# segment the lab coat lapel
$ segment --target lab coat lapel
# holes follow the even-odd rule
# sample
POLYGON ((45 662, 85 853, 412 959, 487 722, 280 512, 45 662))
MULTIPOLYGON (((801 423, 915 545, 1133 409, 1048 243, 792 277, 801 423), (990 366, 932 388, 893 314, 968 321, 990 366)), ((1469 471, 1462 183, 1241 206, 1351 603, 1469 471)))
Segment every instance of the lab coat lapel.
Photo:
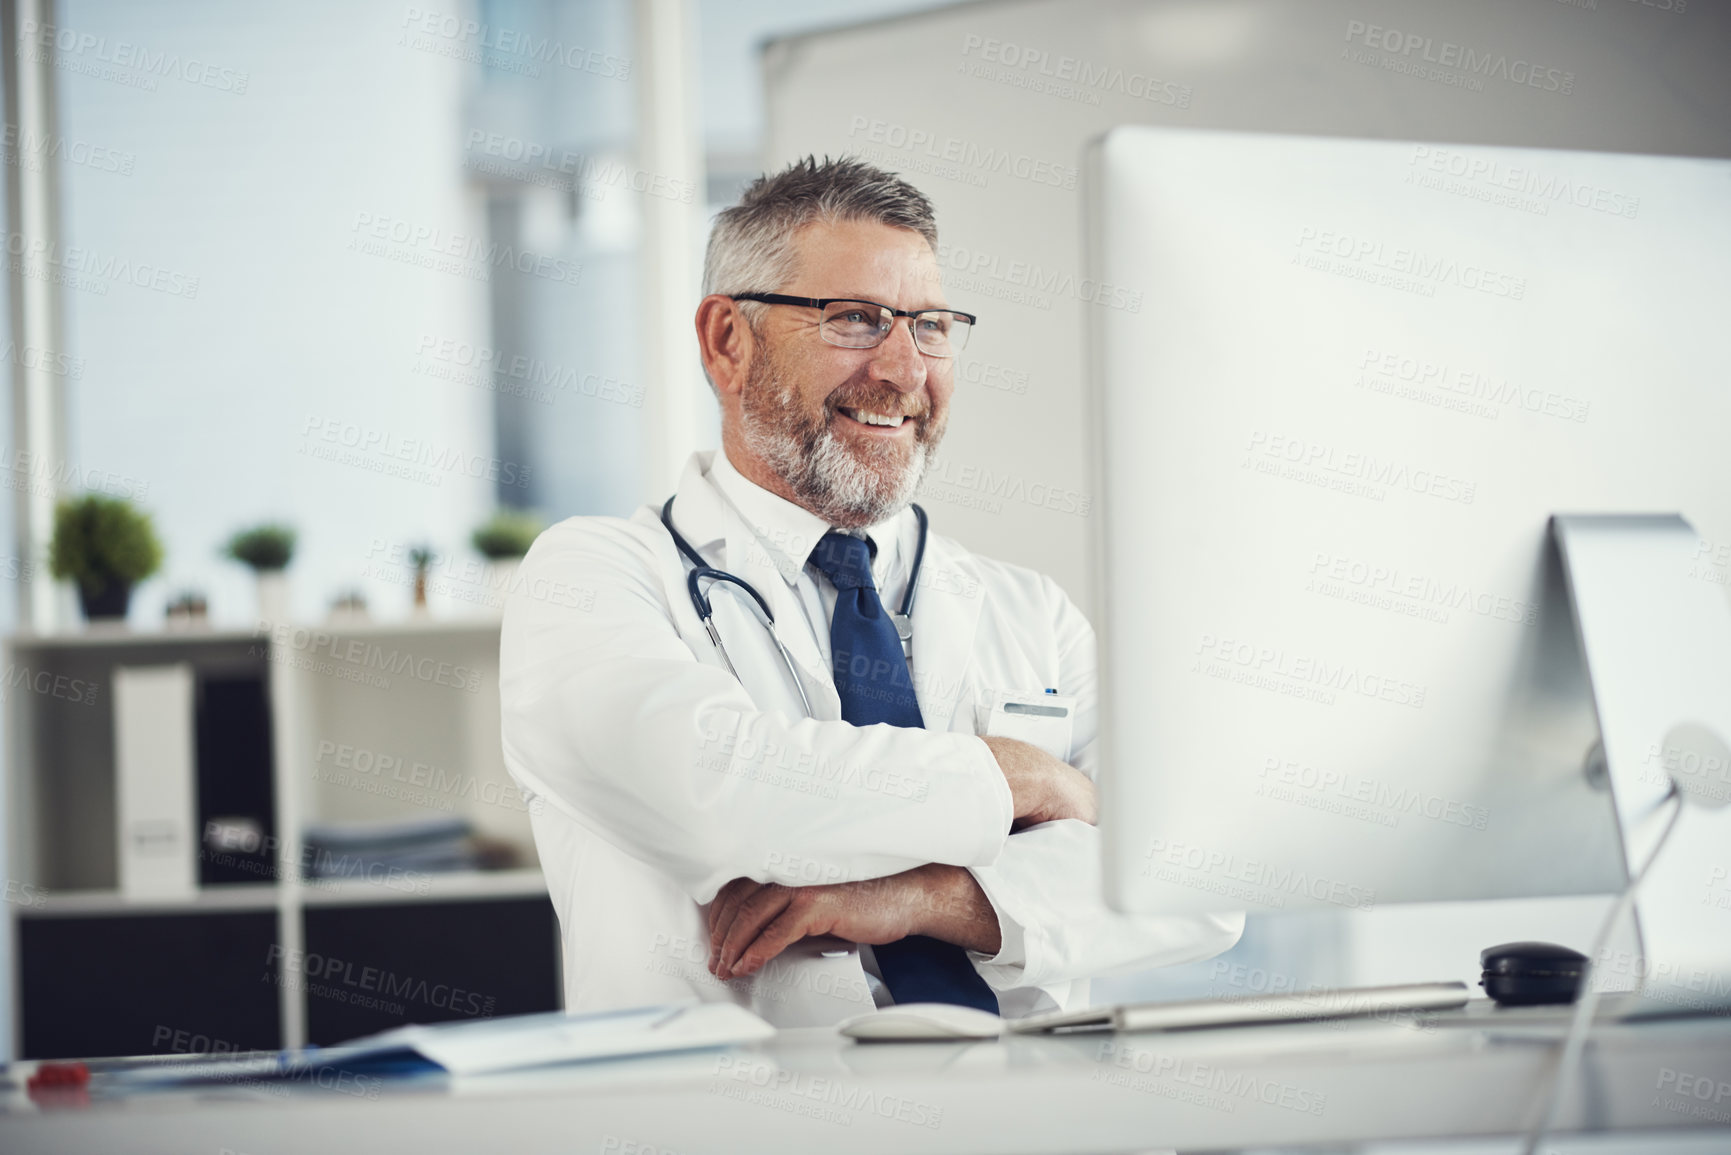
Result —
POLYGON ((973 658, 974 645, 983 603, 983 585, 970 565, 944 540, 933 535, 929 538, 914 608, 912 674, 921 711, 927 730, 951 731, 973 658))
POLYGON ((768 601, 778 627, 778 635, 791 654, 816 717, 823 719, 840 718, 839 698, 795 592, 744 519, 701 472, 713 455, 696 454, 681 484, 676 510, 681 529, 700 549, 719 540, 726 543, 721 567, 750 583, 768 601))
POLYGON ((674 523, 683 537, 706 558, 713 559, 717 556, 713 551, 713 544, 727 540, 731 512, 704 474, 713 455, 710 451, 693 453, 688 461, 677 489, 672 512, 674 523))
POLYGON ((728 506, 727 564, 730 570, 753 584, 768 600, 778 627, 777 632, 799 671, 816 718, 833 720, 840 717, 840 702, 797 593, 777 567, 772 556, 743 519, 728 506))

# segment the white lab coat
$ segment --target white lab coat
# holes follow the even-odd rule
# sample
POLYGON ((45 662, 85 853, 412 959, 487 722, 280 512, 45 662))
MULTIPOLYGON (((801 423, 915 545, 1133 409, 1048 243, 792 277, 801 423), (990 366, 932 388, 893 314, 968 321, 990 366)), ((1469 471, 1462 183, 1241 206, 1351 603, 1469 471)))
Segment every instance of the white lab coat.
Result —
POLYGON ((971 955, 1008 1017, 1086 1006, 1088 976, 1207 958, 1231 946, 1242 932, 1243 916, 1138 916, 1112 912, 1102 902, 1098 830, 1080 821, 1051 822, 1011 835, 1011 796, 987 746, 975 737, 992 694, 1057 688, 1076 703, 1070 762, 1095 774, 1095 644, 1091 627, 1053 580, 1026 569, 978 557, 934 531, 929 538, 914 618, 912 669, 925 730, 846 724, 829 669, 793 587, 754 532, 708 477, 713 454, 700 452, 686 467, 676 501, 677 527, 711 561, 749 581, 768 600, 813 707, 808 719, 769 636, 726 591, 714 595, 715 618, 740 679, 729 674, 690 603, 684 562, 650 505, 629 519, 573 517, 543 532, 524 560, 505 609, 500 653, 505 765, 529 798, 536 843, 562 930, 566 1008, 581 1011, 699 998, 734 1000, 780 1025, 821 1025, 873 1007, 871 989, 854 944, 816 938, 796 945, 751 978, 722 983, 710 975, 703 906, 733 877, 793 885, 872 879, 936 861, 970 869, 998 914, 1004 945, 997 956, 971 955))

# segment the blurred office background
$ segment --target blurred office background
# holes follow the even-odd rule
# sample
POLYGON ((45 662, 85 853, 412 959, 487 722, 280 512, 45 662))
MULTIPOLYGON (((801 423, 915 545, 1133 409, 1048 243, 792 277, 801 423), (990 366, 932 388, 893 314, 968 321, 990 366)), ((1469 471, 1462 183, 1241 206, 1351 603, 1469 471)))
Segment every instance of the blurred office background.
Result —
MULTIPOLYGON (((166 548, 162 571, 133 592, 129 628, 155 632, 176 594, 204 593, 212 628, 246 629, 258 613, 252 575, 219 552, 238 527, 278 519, 300 530, 289 586, 293 619, 320 623, 338 594, 357 593, 381 622, 410 617, 409 549, 433 547, 428 618, 485 618, 490 608, 469 533, 495 510, 620 515, 669 490, 688 449, 714 444, 715 417, 689 335, 706 222, 757 173, 802 154, 857 153, 914 179, 938 204, 950 301, 983 317, 961 377, 946 458, 923 497, 941 529, 979 551, 1053 572, 1085 607, 1092 598, 1084 548, 1092 493, 1080 406, 1085 316, 1103 304, 1080 287, 1080 148, 1110 124, 1133 123, 1731 156, 1728 6, 1703 0, 1481 0, 1443 7, 1406 0, 1028 0, 956 4, 738 0, 464 0, 233 5, 204 0, 9 2, 8 211, 7 356, 14 401, 5 414, 13 499, 0 504, 12 597, 0 597, 7 633, 81 630, 71 587, 46 577, 44 492, 100 489, 148 509, 166 548), (1525 64, 1535 83, 1440 68, 1417 43, 1446 42, 1525 64), (43 454, 72 464, 41 485, 43 454)), ((1231 961, 1103 982, 1103 997, 1233 993, 1309 983, 1461 977, 1478 946, 1509 938, 1581 938, 1604 904, 1585 900, 1463 909, 1454 923, 1462 967, 1430 973, 1439 940, 1415 934, 1410 912, 1258 918, 1231 961)), ((14 1034, 0 1017, 0 1055, 14 1034)))

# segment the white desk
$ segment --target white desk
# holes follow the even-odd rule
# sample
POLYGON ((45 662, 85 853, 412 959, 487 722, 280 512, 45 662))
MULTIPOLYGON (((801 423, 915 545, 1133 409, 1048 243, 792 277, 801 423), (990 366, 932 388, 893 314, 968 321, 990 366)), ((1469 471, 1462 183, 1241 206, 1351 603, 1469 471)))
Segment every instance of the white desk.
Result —
MULTIPOLYGON (((1023 1038, 984 1044, 855 1044, 825 1032, 790 1032, 754 1047, 465 1081, 392 1086, 374 1098, 308 1088, 229 1088, 149 1094, 44 1111, 16 1092, 0 1119, 0 1149, 9 1152, 235 1152, 253 1155, 363 1151, 682 1155, 711 1152, 1098 1152, 1511 1134, 1525 1125, 1561 1029, 1556 1019, 1530 1026, 1480 1013, 1450 1016, 1432 1028, 1368 1021, 1154 1035, 1023 1038)), ((1560 1113, 1564 1132, 1718 1127, 1689 1150, 1731 1150, 1731 1090, 1714 1101, 1719 1085, 1731 1086, 1731 1018, 1708 1018, 1601 1027, 1560 1113)))

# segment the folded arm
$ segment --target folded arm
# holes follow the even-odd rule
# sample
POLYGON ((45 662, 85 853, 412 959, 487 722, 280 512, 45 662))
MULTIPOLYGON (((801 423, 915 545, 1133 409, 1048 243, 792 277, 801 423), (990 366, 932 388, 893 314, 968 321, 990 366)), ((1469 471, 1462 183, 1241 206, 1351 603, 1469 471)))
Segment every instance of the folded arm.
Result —
MULTIPOLYGON (((958 945, 990 957, 1000 954, 1003 944, 1000 915, 974 875, 954 865, 928 864, 906 872, 861 882, 792 887, 737 879, 724 886, 706 913, 711 937, 710 970, 721 979, 749 975, 800 938, 823 933, 872 946, 917 934, 958 945)), ((1097 812, 1097 796, 1089 778, 1036 747, 1014 739, 990 737, 983 739, 1012 790, 1018 826, 1072 819, 1091 824, 1097 812)), ((1013 835, 1005 847, 1015 846, 1019 836, 1013 835)))
POLYGON ((911 934, 924 934, 971 949, 982 974, 996 990, 1053 984, 1141 967, 1176 964, 1210 957, 1229 948, 1242 933, 1243 915, 1171 916, 1124 914, 1105 904, 1093 773, 1096 762, 1095 644, 1091 627, 1055 585, 1047 584, 1059 642, 1057 683, 1071 688, 1077 700, 1070 766, 1026 743, 995 737, 983 738, 1016 795, 1017 827, 994 862, 965 869, 935 865, 862 884, 796 888, 730 884, 709 911, 713 971, 721 977, 750 973, 803 934, 829 933, 873 945, 911 934))
POLYGON ((669 874, 701 904, 733 878, 794 883, 816 878, 871 879, 934 863, 971 867, 995 860, 1015 816, 1016 798, 986 745, 970 735, 800 719, 759 710, 726 669, 697 660, 674 623, 689 606, 670 606, 657 574, 677 564, 635 527, 614 521, 558 526, 543 535, 525 561, 506 609, 501 645, 502 726, 507 765, 520 782, 598 836, 669 874))
POLYGON ((722 980, 751 975, 793 943, 811 935, 833 935, 847 941, 876 945, 893 942, 910 935, 924 935, 993 955, 1001 946, 999 921, 988 898, 967 870, 952 866, 933 864, 881 878, 853 883, 792 887, 737 879, 722 888, 707 912, 711 946, 710 971, 722 980))

